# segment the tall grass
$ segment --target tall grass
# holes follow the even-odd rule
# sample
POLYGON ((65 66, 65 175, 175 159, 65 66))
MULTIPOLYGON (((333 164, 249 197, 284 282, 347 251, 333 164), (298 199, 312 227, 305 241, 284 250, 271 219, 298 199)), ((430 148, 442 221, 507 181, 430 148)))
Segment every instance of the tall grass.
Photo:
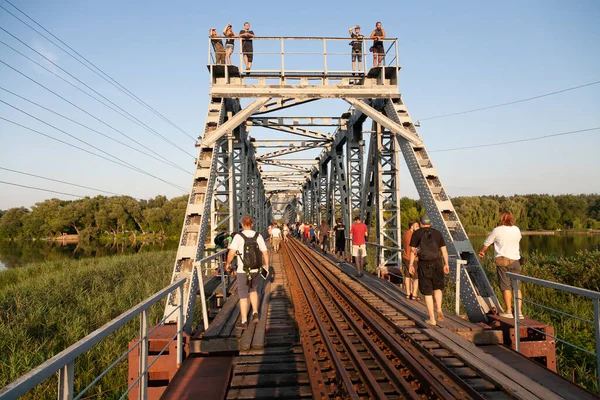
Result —
MULTIPOLYGON (((175 252, 171 251, 157 252, 95 259, 65 260, 35 264, 24 268, 16 268, 0 273, 0 388, 66 348, 168 284, 175 252)), ((76 363, 76 390, 81 390, 126 350, 128 342, 138 335, 139 327, 137 319, 116 332, 79 358, 76 363)), ((109 390, 95 398, 114 398, 124 391, 127 380, 127 363, 126 359, 87 394, 96 394, 109 390)), ((56 397, 56 379, 48 379, 29 394, 27 398, 43 399, 56 397)), ((161 304, 151 308, 150 319, 151 323, 163 314, 161 304)))

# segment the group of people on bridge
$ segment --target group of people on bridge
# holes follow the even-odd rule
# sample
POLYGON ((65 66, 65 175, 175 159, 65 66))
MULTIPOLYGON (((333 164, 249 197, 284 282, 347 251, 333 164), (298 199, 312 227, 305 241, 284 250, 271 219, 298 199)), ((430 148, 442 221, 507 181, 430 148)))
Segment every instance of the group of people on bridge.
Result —
MULTIPOLYGON (((402 269, 406 298, 410 300, 420 300, 419 291, 423 294, 429 317, 425 322, 433 326, 445 319, 442 310, 443 292, 445 285, 445 275, 449 274, 448 252, 442 232, 433 228, 430 216, 422 215, 419 222, 413 221, 409 222, 408 229, 403 236, 402 269)), ((236 270, 240 303, 241 321, 238 327, 247 328, 249 307, 251 304, 253 312, 251 322, 259 322, 257 289, 260 275, 265 280, 269 274, 269 252, 265 241, 261 234, 252 229, 254 220, 249 216, 245 216, 241 222, 243 230, 236 234, 228 235, 219 245, 229 249, 225 268, 230 271, 234 259, 238 260, 236 270)), ((519 246, 521 235, 519 228, 514 225, 514 216, 508 211, 504 211, 500 217, 501 224, 490 233, 478 254, 482 259, 489 246, 494 245, 494 256, 499 284, 507 309, 499 316, 512 319, 512 280, 507 276, 507 272, 520 273, 522 260, 520 255, 519 246)), ((335 255, 345 259, 346 229, 340 217, 336 222, 336 226, 332 228, 323 220, 319 226, 306 222, 284 223, 281 229, 277 221, 268 227, 269 240, 275 252, 279 252, 282 240, 286 243, 290 235, 310 245, 318 245, 321 251, 325 253, 330 250, 331 237, 334 241, 335 255)), ((350 231, 350 240, 352 244, 352 261, 356 266, 360 278, 366 266, 368 226, 356 216, 350 231)), ((519 300, 519 318, 524 318, 519 300)), ((517 296, 521 298, 520 289, 517 296)))
MULTIPOLYGON (((210 40, 215 54, 215 64, 232 65, 231 56, 234 50, 236 38, 241 38, 241 52, 244 62, 246 71, 251 69, 254 56, 253 39, 255 36, 254 32, 250 29, 250 24, 246 21, 243 28, 237 35, 233 30, 232 24, 228 23, 223 30, 221 35, 217 32, 216 28, 210 28, 209 33, 210 40), (223 44, 222 38, 225 38, 225 44, 223 44)), ((352 71, 358 71, 362 70, 362 61, 364 50, 365 37, 361 33, 361 28, 358 24, 348 29, 352 40, 350 43, 351 49, 352 71)), ((377 22, 369 38, 373 40, 373 43, 369 50, 373 55, 373 67, 379 67, 383 66, 383 60, 385 56, 385 51, 383 39, 386 39, 386 33, 382 26, 381 22, 377 22)))

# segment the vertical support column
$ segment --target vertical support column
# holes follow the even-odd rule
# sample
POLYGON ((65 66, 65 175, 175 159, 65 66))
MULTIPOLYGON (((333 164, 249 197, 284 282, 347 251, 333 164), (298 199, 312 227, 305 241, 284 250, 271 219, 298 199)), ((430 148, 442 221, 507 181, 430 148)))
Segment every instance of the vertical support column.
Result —
POLYGON ((234 135, 228 135, 227 142, 227 148, 229 156, 227 158, 227 162, 229 175, 228 180, 228 196, 229 220, 227 226, 227 231, 230 232, 237 230, 238 226, 236 222, 237 218, 237 211, 238 207, 236 189, 237 191, 236 182, 236 168, 240 166, 236 159, 236 155, 234 149, 234 141, 239 143, 239 140, 235 140, 234 135))
MULTIPOLYGON (((179 368, 183 361, 183 331, 184 323, 183 319, 184 317, 183 306, 182 303, 179 308, 177 323, 177 368, 179 368)), ((179 293, 180 298, 183 298, 183 284, 176 289, 179 293)))
POLYGON ((514 307, 513 308, 514 315, 515 337, 515 350, 520 353, 521 350, 520 335, 520 322, 518 314, 518 293, 519 283, 518 279, 513 279, 513 303, 514 307))
POLYGON ((346 148, 348 179, 348 184, 350 193, 349 210, 351 217, 351 221, 354 216, 360 215, 362 221, 363 217, 361 210, 363 187, 363 179, 364 159, 363 161, 364 146, 362 130, 362 122, 358 122, 348 128, 347 133, 346 148))
MULTIPOLYGON (((380 124, 376 124, 375 132, 377 149, 376 154, 376 168, 375 172, 376 176, 375 185, 376 205, 375 209, 376 219, 376 243, 381 246, 385 245, 385 236, 384 232, 385 222, 383 213, 385 205, 384 203, 385 199, 383 177, 383 165, 381 157, 383 150, 382 126, 380 124)), ((377 266, 382 266, 383 260, 383 248, 379 247, 377 249, 377 266)))
POLYGON ((343 155, 343 150, 335 148, 332 152, 333 160, 335 164, 337 179, 336 185, 339 190, 340 206, 343 222, 346 227, 346 236, 349 237, 349 230, 351 222, 351 217, 349 211, 349 192, 347 184, 347 177, 345 169, 345 165, 343 155))
POLYGON ((319 221, 325 220, 328 225, 332 226, 332 222, 328 215, 328 210, 329 202, 328 193, 329 189, 328 184, 328 170, 329 160, 325 160, 320 162, 319 183, 319 221))
POLYGON ((320 170, 315 168, 312 179, 313 184, 312 197, 312 207, 313 223, 320 224, 320 215, 321 207, 320 198, 321 200, 320 191, 320 170))

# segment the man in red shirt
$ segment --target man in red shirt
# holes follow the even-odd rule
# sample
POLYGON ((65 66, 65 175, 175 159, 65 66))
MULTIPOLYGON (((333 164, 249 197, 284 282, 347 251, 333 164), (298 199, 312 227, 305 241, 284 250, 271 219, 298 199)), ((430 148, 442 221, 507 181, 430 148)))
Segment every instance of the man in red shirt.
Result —
POLYGON ((359 277, 363 275, 364 259, 367 255, 366 250, 366 238, 368 235, 368 230, 367 225, 361 222, 358 216, 354 218, 354 223, 350 230, 350 237, 352 240, 352 255, 357 267, 359 277))

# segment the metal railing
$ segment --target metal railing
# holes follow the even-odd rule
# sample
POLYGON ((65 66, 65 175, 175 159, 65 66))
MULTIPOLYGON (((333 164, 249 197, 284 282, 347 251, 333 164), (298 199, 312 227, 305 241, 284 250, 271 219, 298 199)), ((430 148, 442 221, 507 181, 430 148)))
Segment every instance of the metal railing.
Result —
POLYGON ((201 299, 201 305, 203 320, 204 330, 208 330, 208 312, 207 301, 204 289, 203 276, 208 275, 208 271, 211 270, 219 269, 222 287, 223 301, 226 301, 227 295, 227 286, 225 273, 223 256, 229 252, 226 248, 200 260, 195 264, 198 280, 199 278, 199 288, 201 299), (205 264, 204 274, 202 274, 202 265, 205 264))
POLYGON ((58 372, 58 400, 64 400, 81 399, 84 394, 132 351, 140 345, 140 372, 138 376, 129 386, 120 399, 124 399, 139 381, 139 399, 147 400, 148 388, 148 371, 173 341, 177 339, 177 357, 176 361, 178 366, 183 362, 183 307, 180 305, 176 308, 152 329, 148 329, 148 309, 175 290, 179 290, 179 299, 183 298, 183 289, 186 278, 173 283, 137 305, 128 310, 45 362, 0 390, 0 399, 15 399, 25 394, 48 378, 58 372), (101 341, 139 315, 140 319, 140 339, 107 368, 93 381, 78 394, 74 396, 75 361, 79 356, 96 345, 101 341), (177 332, 162 350, 157 354, 155 359, 149 364, 149 352, 148 339, 150 334, 165 322, 170 315, 177 311, 179 312, 177 323, 177 332))
MULTIPOLYGON (((283 76, 293 73, 337 73, 368 72, 368 54, 377 55, 366 51, 373 39, 366 38, 362 39, 360 56, 363 64, 361 70, 353 71, 351 67, 352 46, 348 46, 354 39, 347 37, 254 37, 252 54, 255 59, 250 73, 276 73, 283 76), (322 69, 308 70, 303 66, 310 65, 318 65, 322 63, 322 69), (256 65, 262 66, 257 70, 256 65)), ((398 42, 397 38, 380 39, 384 44, 384 51, 382 65, 390 67, 399 67, 398 42)), ((231 62, 239 60, 239 68, 243 70, 244 61, 242 47, 242 38, 234 36, 234 51, 230 54, 231 62)), ((225 41, 226 37, 221 36, 208 39, 208 65, 218 65, 216 51, 211 43, 213 39, 225 41)))
POLYGON ((513 273, 507 273, 507 276, 513 280, 513 307, 515 331, 515 349, 520 353, 521 345, 519 330, 522 325, 536 332, 552 338, 557 341, 590 355, 596 357, 597 369, 597 380, 599 388, 600 386, 600 320, 599 316, 600 312, 600 292, 580 288, 545 280, 534 278, 513 273), (519 317, 519 313, 518 300, 550 310, 579 320, 589 324, 593 324, 595 332, 595 342, 596 352, 594 353, 576 345, 532 327, 521 321, 519 317), (530 301, 518 297, 519 281, 538 285, 586 297, 592 300, 594 311, 594 320, 592 321, 555 309, 530 301))

